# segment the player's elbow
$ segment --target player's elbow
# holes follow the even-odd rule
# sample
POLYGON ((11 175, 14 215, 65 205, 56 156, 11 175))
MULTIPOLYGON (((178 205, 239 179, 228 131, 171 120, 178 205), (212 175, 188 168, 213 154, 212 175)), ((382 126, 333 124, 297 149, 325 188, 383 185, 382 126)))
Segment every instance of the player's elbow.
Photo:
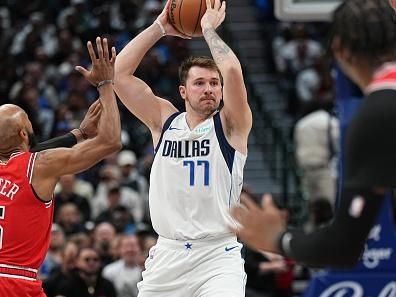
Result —
POLYGON ((242 70, 241 66, 238 61, 238 63, 230 63, 228 64, 224 67, 223 76, 228 77, 242 77, 242 70))
POLYGON ((97 139, 97 143, 103 147, 106 152, 110 154, 121 150, 122 148, 122 143, 120 133, 112 132, 114 133, 107 133, 106 135, 102 135, 98 134, 97 139))

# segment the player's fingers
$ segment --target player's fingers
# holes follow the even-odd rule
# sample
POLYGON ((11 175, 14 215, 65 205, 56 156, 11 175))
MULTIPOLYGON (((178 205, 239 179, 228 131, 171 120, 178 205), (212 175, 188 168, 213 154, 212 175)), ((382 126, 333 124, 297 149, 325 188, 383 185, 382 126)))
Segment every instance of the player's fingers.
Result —
POLYGON ((221 6, 221 0, 215 0, 214 3, 214 8, 216 11, 220 11, 219 10, 221 6))
POLYGON ((249 213, 247 209, 242 205, 238 205, 238 206, 233 207, 230 212, 231 216, 242 225, 245 225, 247 220, 249 217, 249 213))
POLYGON ((90 111, 91 109, 91 113, 94 115, 100 114, 101 110, 100 100, 96 100, 89 108, 90 111))
POLYGON ((241 199, 241 204, 245 206, 248 210, 253 210, 258 208, 256 203, 249 197, 245 196, 244 195, 241 199))
POLYGON ((262 208, 266 209, 275 208, 276 208, 274 203, 273 202, 272 196, 269 194, 264 194, 261 202, 262 208))
POLYGON ((87 43, 87 47, 90 58, 93 64, 97 59, 97 58, 94 50, 91 41, 88 41, 87 43))
POLYGON ((180 33, 178 36, 184 39, 192 39, 192 37, 184 34, 180 33))
POLYGON ((108 42, 107 38, 104 38, 103 41, 103 53, 105 61, 109 61, 109 55, 108 42))
POLYGON ((114 63, 116 59, 116 51, 115 47, 112 47, 111 52, 112 52, 112 56, 110 62, 111 64, 115 64, 114 63))
POLYGON ((100 37, 97 37, 96 39, 96 43, 98 55, 99 59, 103 59, 103 52, 102 41, 100 37))
POLYGON ((168 0, 165 5, 164 10, 164 11, 168 11, 170 7, 171 3, 171 0, 168 0))
POLYGON ((225 17, 226 5, 226 1, 222 1, 220 9, 219 8, 219 13, 225 17))
POLYGON ((218 25, 219 25, 224 21, 225 17, 225 13, 221 15, 219 20, 218 25))
POLYGON ((212 5, 211 0, 206 0, 206 7, 207 9, 211 9, 212 7, 212 5))
POLYGON ((83 67, 81 66, 76 66, 75 69, 77 71, 83 75, 85 78, 89 73, 90 72, 83 67))
POLYGON ((89 106, 88 111, 89 112, 93 112, 97 106, 98 104, 98 100, 96 100, 89 106))

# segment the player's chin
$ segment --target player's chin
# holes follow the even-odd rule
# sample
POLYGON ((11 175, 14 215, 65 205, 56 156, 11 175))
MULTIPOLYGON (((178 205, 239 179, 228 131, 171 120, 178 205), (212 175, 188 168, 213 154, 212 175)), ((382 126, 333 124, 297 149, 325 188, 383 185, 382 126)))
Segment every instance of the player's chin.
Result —
POLYGON ((212 114, 217 110, 218 106, 214 105, 210 105, 212 106, 207 106, 204 108, 203 109, 203 113, 207 115, 211 115, 212 114))

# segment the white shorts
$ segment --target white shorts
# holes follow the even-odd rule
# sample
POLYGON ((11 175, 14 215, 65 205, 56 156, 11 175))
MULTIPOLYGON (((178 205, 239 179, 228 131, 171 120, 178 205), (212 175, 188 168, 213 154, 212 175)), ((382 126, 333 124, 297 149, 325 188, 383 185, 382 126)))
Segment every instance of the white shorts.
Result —
POLYGON ((160 237, 156 245, 150 249, 150 253, 145 263, 146 270, 143 273, 143 280, 138 283, 139 297, 243 297, 245 296, 246 274, 244 270, 244 261, 241 256, 241 252, 242 244, 238 243, 235 237, 226 237, 207 240, 197 240, 185 241, 171 240, 160 237))

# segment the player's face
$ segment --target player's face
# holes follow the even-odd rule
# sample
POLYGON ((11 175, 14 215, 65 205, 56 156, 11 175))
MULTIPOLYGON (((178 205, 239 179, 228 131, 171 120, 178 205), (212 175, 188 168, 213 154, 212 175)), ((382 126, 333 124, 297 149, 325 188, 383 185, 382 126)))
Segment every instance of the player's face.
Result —
POLYGON ((26 113, 23 113, 22 118, 23 125, 26 132, 28 136, 28 142, 27 144, 29 148, 35 147, 37 144, 36 136, 35 135, 33 130, 32 125, 26 113))
POLYGON ((199 114, 210 115, 218 108, 222 97, 222 88, 219 73, 215 70, 193 66, 188 73, 186 84, 185 86, 180 86, 179 90, 182 97, 186 102, 186 109, 190 109, 199 114))

